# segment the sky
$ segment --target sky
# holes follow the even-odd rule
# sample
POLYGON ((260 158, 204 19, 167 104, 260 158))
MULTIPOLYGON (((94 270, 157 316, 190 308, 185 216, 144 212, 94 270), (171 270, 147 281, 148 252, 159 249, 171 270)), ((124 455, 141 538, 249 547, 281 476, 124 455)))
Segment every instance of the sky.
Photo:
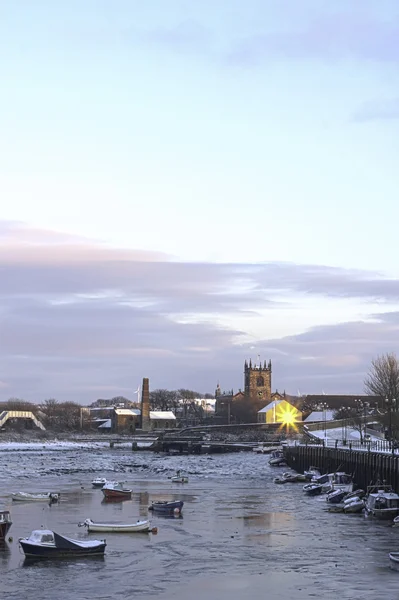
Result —
POLYGON ((363 393, 363 382, 373 356, 399 350, 399 266, 397 260, 399 117, 399 4, 393 0, 201 0, 95 0, 59 2, 51 0, 2 0, 0 12, 0 401, 14 396, 36 402, 52 397, 84 403, 121 394, 133 399, 143 377, 150 377, 150 388, 187 388, 212 393, 218 382, 224 390, 243 388, 243 360, 273 360, 273 388, 290 393, 363 393))

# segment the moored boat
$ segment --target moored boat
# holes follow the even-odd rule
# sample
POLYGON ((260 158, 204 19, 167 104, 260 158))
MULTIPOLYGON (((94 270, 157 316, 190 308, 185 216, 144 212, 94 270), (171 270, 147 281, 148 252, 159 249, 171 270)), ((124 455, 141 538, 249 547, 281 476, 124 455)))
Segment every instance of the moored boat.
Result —
POLYGON ((366 514, 382 520, 393 519, 399 515, 399 495, 395 492, 394 492, 390 486, 382 485, 377 485, 368 487, 368 494, 366 498, 365 507, 366 514))
POLYGON ((105 478, 96 478, 91 482, 93 487, 96 488, 101 488, 107 483, 107 479, 105 478))
POLYGON ((184 503, 183 501, 155 501, 149 506, 149 510, 151 510, 154 512, 164 514, 181 514, 184 503))
POLYGON ((20 491, 12 494, 12 500, 15 501, 41 502, 45 502, 54 503, 58 502, 60 494, 56 493, 29 493, 20 491))
POLYGON ((327 502, 335 504, 340 504, 344 499, 346 495, 346 491, 339 489, 331 491, 327 494, 326 499, 327 502))
POLYGON ((42 530, 34 530, 28 538, 19 538, 19 543, 24 553, 27 558, 65 558, 79 556, 95 556, 104 555, 106 544, 105 540, 97 540, 87 541, 75 540, 61 535, 49 530, 40 529, 42 530))
POLYGON ((320 477, 321 475, 320 471, 315 467, 314 466, 310 466, 309 469, 304 471, 304 475, 306 479, 306 480, 311 481, 313 477, 314 478, 320 477))
POLYGON ((322 492, 322 488, 323 488, 322 484, 312 483, 308 483, 303 486, 303 490, 306 494, 311 496, 320 495, 322 492))
POLYGON ((171 481, 175 483, 188 483, 188 476, 183 474, 180 469, 176 473, 176 475, 171 477, 171 481))
POLYGON ((4 510, 0 511, 0 540, 4 540, 12 524, 11 516, 9 511, 7 510, 4 510))
POLYGON ((106 499, 131 499, 132 490, 124 487, 122 482, 108 482, 102 487, 102 491, 106 499))
POLYGON ((363 511, 365 507, 365 505, 364 501, 361 497, 357 496, 354 496, 349 498, 345 498, 343 502, 343 509, 344 513, 359 513, 363 511))
POLYGON ((145 532, 150 532, 150 520, 137 520, 137 522, 129 523, 103 523, 93 522, 90 518, 86 518, 84 522, 78 524, 79 528, 83 526, 87 527, 88 532, 111 532, 115 533, 119 532, 122 533, 145 532))
POLYGON ((269 461, 269 465, 272 466, 284 466, 287 464, 282 450, 276 450, 271 453, 271 457, 269 461))

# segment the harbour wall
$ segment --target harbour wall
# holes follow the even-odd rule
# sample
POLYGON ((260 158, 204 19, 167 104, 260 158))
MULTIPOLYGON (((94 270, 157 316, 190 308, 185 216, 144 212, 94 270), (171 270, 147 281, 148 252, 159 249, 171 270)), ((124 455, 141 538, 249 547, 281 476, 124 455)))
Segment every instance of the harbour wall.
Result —
POLYGON ((308 445, 289 446, 285 447, 284 452, 288 466, 301 473, 312 465, 319 469, 321 473, 328 473, 336 471, 342 471, 352 474, 357 487, 366 490, 368 486, 374 484, 378 481, 391 485, 395 491, 399 494, 399 455, 363 450, 356 450, 340 448, 330 448, 319 445, 308 445))

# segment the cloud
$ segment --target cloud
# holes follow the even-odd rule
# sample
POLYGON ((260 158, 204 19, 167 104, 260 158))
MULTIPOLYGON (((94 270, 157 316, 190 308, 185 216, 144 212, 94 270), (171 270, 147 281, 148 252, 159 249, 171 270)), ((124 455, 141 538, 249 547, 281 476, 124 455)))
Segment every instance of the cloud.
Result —
POLYGON ((389 20, 378 16, 367 10, 354 9, 340 12, 332 12, 328 10, 323 13, 309 15, 307 24, 300 27, 288 27, 279 31, 271 30, 244 38, 234 45, 228 57, 229 64, 244 65, 254 65, 282 58, 287 58, 292 60, 313 59, 329 61, 336 61, 347 59, 394 63, 399 60, 399 22, 397 16, 389 20))
POLYGON ((142 40, 148 43, 165 47, 173 51, 186 54, 188 52, 204 52, 209 49, 212 38, 211 30, 206 27, 197 21, 190 19, 186 19, 168 28, 164 27, 160 27, 141 34, 140 36, 142 40))
POLYGON ((372 302, 399 305, 399 283, 378 273, 290 263, 230 264, 182 263, 166 255, 136 250, 114 249, 98 242, 31 228, 20 223, 0 223, 0 385, 2 398, 17 396, 32 400, 54 397, 89 403, 98 397, 122 394, 131 397, 143 377, 150 377, 152 387, 193 388, 203 392, 212 390, 218 379, 228 388, 242 388, 242 365, 244 358, 259 354, 274 361, 275 386, 294 393, 299 386, 306 392, 328 391, 361 392, 364 374, 373 354, 397 348, 399 310, 379 314, 372 302), (370 303, 370 314, 363 320, 311 327, 299 333, 282 337, 248 334, 247 323, 270 324, 275 332, 279 322, 283 325, 286 310, 297 310, 297 318, 311 323, 314 304, 320 307, 333 301, 338 303, 356 299, 370 303), (308 309, 300 304, 306 298, 315 300, 308 309))
POLYGON ((399 118, 399 98, 392 98, 390 99, 369 101, 361 105, 352 116, 352 121, 360 123, 377 120, 394 120, 399 118))

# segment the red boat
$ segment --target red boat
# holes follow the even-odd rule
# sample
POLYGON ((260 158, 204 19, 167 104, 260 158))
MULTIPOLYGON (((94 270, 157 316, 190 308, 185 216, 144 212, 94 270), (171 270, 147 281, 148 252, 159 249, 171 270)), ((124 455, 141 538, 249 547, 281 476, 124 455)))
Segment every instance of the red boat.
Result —
POLYGON ((123 483, 117 482, 108 482, 103 486, 102 491, 106 499, 131 499, 132 490, 130 489, 124 488, 123 483))
POLYGON ((0 511, 0 540, 4 540, 12 524, 10 513, 8 510, 4 510, 6 511, 0 511))

